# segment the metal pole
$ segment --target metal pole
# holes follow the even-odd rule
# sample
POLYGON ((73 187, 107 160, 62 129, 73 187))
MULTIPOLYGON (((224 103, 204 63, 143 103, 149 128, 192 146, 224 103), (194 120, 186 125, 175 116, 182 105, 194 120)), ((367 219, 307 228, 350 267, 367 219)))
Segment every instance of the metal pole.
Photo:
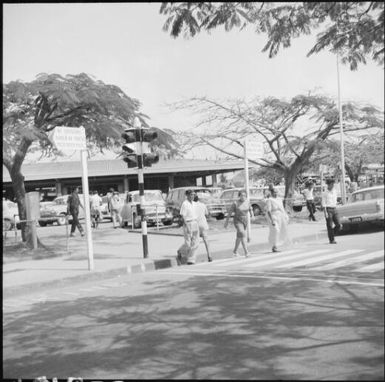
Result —
MULTIPOLYGON (((245 138, 244 143, 244 161, 245 181, 245 187, 247 199, 247 200, 250 205, 249 188, 249 175, 248 166, 247 147, 247 138, 245 138)), ((247 240, 250 241, 250 236, 251 238, 250 231, 250 226, 251 222, 249 213, 247 213, 247 240)))
POLYGON ((137 149, 138 174, 138 181, 140 201, 140 206, 141 226, 142 234, 143 254, 144 258, 148 258, 148 250, 147 229, 147 225, 144 214, 144 186, 143 163, 143 151, 142 142, 141 125, 137 123, 136 133, 137 149))
POLYGON ((93 254, 93 247, 91 226, 90 215, 89 191, 88 180, 87 157, 87 150, 81 150, 82 174, 82 184, 84 200, 83 201, 84 205, 85 221, 85 227, 87 243, 88 265, 90 271, 94 269, 93 254))
POLYGON ((339 60, 339 56, 337 51, 337 67, 338 89, 338 103, 339 111, 340 133, 340 140, 341 162, 341 178, 342 176, 341 185, 341 199, 342 205, 346 203, 345 177, 345 172, 344 149, 344 143, 343 124, 342 109, 340 91, 340 83, 339 60))

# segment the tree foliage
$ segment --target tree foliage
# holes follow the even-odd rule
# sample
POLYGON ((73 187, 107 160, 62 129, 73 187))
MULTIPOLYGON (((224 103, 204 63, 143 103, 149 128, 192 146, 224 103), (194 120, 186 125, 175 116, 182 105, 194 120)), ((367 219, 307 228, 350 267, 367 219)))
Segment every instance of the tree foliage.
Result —
MULTIPOLYGON (((119 87, 103 83, 84 73, 73 75, 62 76, 58 74, 49 74, 41 73, 32 82, 13 81, 3 86, 3 163, 10 173, 14 192, 17 200, 21 220, 26 219, 24 196, 25 198, 24 178, 21 172, 21 166, 27 153, 34 149, 42 150, 45 155, 57 154, 48 135, 57 126, 85 127, 87 145, 91 150, 96 148, 101 151, 121 146, 121 133, 132 121, 134 116, 138 116, 145 127, 149 127, 147 121, 148 117, 140 112, 140 102, 136 99, 128 97, 119 87)), ((158 137, 156 142, 163 151, 169 150, 174 156, 178 153, 177 145, 172 136, 172 132, 157 129, 158 137)), ((25 239, 25 226, 23 225, 23 239, 25 239)))
POLYGON ((291 3, 267 2, 205 2, 201 3, 191 2, 177 3, 163 2, 159 12, 167 17, 163 27, 164 31, 169 31, 172 37, 178 37, 182 32, 185 37, 198 35, 202 30, 210 31, 220 26, 224 27, 227 32, 234 28, 242 29, 251 24, 257 33, 267 34, 267 42, 261 51, 268 52, 270 58, 274 57, 280 49, 290 47, 293 39, 297 37, 319 31, 315 45, 308 52, 308 56, 326 49, 332 52, 339 52, 342 62, 350 65, 351 70, 355 70, 360 63, 366 63, 367 58, 372 59, 380 64, 384 64, 384 2, 295 2, 291 3))
MULTIPOLYGON (((270 97, 248 101, 236 99, 219 102, 205 97, 193 98, 175 103, 173 108, 189 110, 201 118, 195 126, 195 130, 184 134, 193 146, 204 145, 211 147, 225 155, 241 159, 243 155, 244 138, 253 139, 264 143, 264 152, 258 160, 248 160, 259 166, 273 170, 285 179, 287 199, 291 197, 298 174, 308 167, 313 156, 318 154, 332 137, 339 133, 339 115, 337 107, 333 100, 318 94, 295 95, 291 100, 287 100, 270 97)), ((376 109, 370 106, 362 106, 347 102, 343 107, 344 134, 353 134, 361 130, 379 129, 383 130, 383 118, 381 113, 376 109)))

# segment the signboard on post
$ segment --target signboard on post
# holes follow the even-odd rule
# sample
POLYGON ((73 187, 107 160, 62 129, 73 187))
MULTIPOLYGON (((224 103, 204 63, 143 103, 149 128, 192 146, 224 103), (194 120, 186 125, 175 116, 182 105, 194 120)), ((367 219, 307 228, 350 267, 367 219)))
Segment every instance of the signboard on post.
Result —
POLYGON ((85 131, 84 127, 75 127, 57 126, 49 137, 58 150, 65 151, 80 151, 82 167, 82 185, 84 200, 85 219, 88 259, 89 270, 93 270, 94 266, 93 261, 93 248, 91 228, 89 194, 87 158, 87 152, 85 131))

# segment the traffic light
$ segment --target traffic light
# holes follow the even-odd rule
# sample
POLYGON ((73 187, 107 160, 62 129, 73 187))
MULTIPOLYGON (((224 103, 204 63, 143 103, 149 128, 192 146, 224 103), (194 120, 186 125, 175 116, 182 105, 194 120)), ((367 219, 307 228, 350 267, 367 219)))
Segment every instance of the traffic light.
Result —
POLYGON ((146 167, 151 167, 151 165, 158 162, 159 160, 159 155, 158 155, 154 153, 146 153, 144 154, 143 155, 143 165, 146 167))
POLYGON ((137 130, 138 129, 126 129, 124 133, 122 133, 122 137, 125 141, 126 143, 122 145, 122 151, 121 156, 123 156, 123 161, 127 163, 127 167, 130 168, 138 167, 137 155, 135 151, 135 147, 138 135, 137 130))
MULTIPOLYGON (((141 129, 141 136, 142 142, 144 142, 148 143, 156 139, 158 136, 157 132, 153 129, 149 128, 145 129, 141 129)), ((151 165, 158 162, 159 160, 159 155, 146 151, 148 152, 143 152, 143 165, 146 167, 151 167, 151 165)), ((150 150, 148 145, 144 145, 146 146, 146 150, 150 150)))

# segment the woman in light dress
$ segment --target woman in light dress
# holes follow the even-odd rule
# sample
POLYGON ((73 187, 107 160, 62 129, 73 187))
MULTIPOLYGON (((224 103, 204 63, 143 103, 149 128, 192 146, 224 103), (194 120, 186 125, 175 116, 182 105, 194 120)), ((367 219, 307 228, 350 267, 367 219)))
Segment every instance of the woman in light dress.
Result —
POLYGON ((290 243, 288 232, 288 224, 289 218, 287 213, 284 208, 282 199, 278 197, 278 192, 274 187, 270 187, 270 196, 267 200, 266 205, 267 218, 269 226, 269 235, 268 240, 273 252, 278 252, 278 244, 281 243, 287 244, 290 243))

